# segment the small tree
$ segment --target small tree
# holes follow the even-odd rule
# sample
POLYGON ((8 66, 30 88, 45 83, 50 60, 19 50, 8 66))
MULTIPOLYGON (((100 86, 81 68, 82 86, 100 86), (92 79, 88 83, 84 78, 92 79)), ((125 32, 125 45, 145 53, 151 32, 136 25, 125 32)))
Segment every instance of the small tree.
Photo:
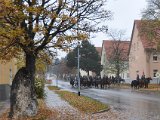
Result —
POLYGON ((58 63, 58 65, 55 61, 55 63, 52 67, 52 73, 57 75, 57 76, 61 74, 62 75, 63 75, 66 74, 64 75, 68 74, 66 75, 72 74, 76 74, 74 69, 73 69, 69 67, 67 67, 66 63, 67 65, 67 61, 66 58, 61 59, 58 63))
POLYGON ((98 53, 98 52, 94 46, 95 45, 91 45, 88 41, 83 41, 82 43, 82 47, 80 49, 80 53, 81 57, 80 62, 80 68, 85 71, 87 71, 89 77, 89 71, 96 72, 98 74, 99 74, 102 68, 100 64, 100 57, 98 53))
MULTIPOLYGON (((96 48, 87 41, 82 41, 81 47, 79 48, 80 50, 79 49, 80 53, 80 68, 85 71, 86 71, 89 77, 89 71, 95 72, 95 73, 99 74, 102 68, 100 64, 100 56, 99 56, 97 51, 96 48)), ((77 54, 77 48, 78 50, 77 46, 73 51, 74 52, 70 52, 67 56, 67 66, 71 67, 74 68, 72 67, 77 67, 77 58, 76 60, 77 54)))
POLYGON ((107 71, 111 73, 116 74, 116 77, 120 78, 120 73, 121 73, 127 70, 129 66, 127 65, 129 65, 128 61, 129 61, 128 53, 129 47, 129 41, 122 41, 124 33, 123 31, 116 31, 115 29, 114 33, 112 30, 112 32, 108 32, 108 34, 112 39, 111 43, 110 48, 107 49, 109 50, 105 52, 108 52, 108 56, 107 56, 108 58, 107 71))

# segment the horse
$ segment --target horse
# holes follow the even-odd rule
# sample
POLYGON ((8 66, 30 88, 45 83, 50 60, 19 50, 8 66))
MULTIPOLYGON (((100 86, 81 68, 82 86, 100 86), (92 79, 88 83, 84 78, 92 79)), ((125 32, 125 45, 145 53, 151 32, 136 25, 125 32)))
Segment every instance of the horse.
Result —
POLYGON ((133 88, 137 88, 135 89, 139 88, 139 81, 138 80, 133 80, 131 83, 131 87, 133 88))
POLYGON ((76 80, 74 76, 72 76, 68 79, 70 79, 70 86, 71 84, 73 88, 74 87, 76 86, 76 80))
POLYGON ((150 77, 148 77, 146 78, 142 80, 143 79, 137 80, 133 80, 131 83, 131 87, 134 88, 132 87, 137 88, 148 88, 148 84, 151 82, 149 81, 153 79, 150 77))
POLYGON ((101 80, 101 84, 100 82, 101 88, 105 89, 106 88, 110 88, 111 82, 110 78, 107 77, 109 76, 104 76, 101 80))
POLYGON ((150 77, 149 77, 145 79, 144 83, 144 87, 147 88, 148 88, 148 84, 151 82, 149 81, 153 79, 150 77))
POLYGON ((72 79, 70 79, 70 86, 71 84, 73 88, 74 86, 74 80, 72 79))

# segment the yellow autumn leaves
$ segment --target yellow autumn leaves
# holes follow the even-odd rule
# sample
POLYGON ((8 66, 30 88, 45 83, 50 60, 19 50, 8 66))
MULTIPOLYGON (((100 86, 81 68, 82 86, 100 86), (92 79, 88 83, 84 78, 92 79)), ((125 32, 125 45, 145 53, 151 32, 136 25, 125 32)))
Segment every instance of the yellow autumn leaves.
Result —
POLYGON ((36 0, 32 1, 33 5, 29 5, 27 2, 17 3, 21 1, 17 1, 5 0, 0 0, 0 54, 1 52, 0 58, 6 59, 8 60, 12 58, 22 57, 21 54, 24 54, 24 49, 25 47, 25 51, 34 52, 34 50, 40 46, 42 46, 41 47, 45 45, 47 49, 51 48, 55 48, 57 49, 59 48, 65 51, 69 51, 70 44, 74 43, 76 41, 87 40, 88 38, 88 34, 82 27, 84 26, 76 25, 78 21, 77 14, 77 8, 76 4, 69 4, 62 0, 57 1, 56 5, 49 2, 50 3, 45 4, 49 6, 45 7, 43 7, 40 2, 39 4, 36 0), (59 12, 56 10, 60 9, 59 12))
MULTIPOLYGON (((47 69, 47 65, 51 64, 52 63, 52 59, 50 58, 48 54, 42 51, 39 53, 39 55, 36 61, 36 71, 41 73, 42 71, 42 73, 46 71, 47 69)), ((21 53, 21 55, 17 60, 17 67, 20 68, 25 66, 25 58, 21 53)))
MULTIPOLYGON (((39 99, 38 101, 39 107, 38 114, 36 116, 32 117, 27 117, 19 118, 19 120, 44 120, 53 118, 58 116, 58 111, 49 109, 46 105, 44 101, 45 100, 39 99)), ((8 111, 7 111, 3 114, 2 115, 0 118, 0 120, 9 120, 8 115, 8 111)))

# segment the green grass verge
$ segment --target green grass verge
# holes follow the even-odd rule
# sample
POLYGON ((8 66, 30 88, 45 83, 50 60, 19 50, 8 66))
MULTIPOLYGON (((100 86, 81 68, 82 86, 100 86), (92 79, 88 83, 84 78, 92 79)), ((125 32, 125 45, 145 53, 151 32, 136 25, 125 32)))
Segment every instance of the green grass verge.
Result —
POLYGON ((59 91, 55 91, 56 93, 60 95, 60 97, 68 102, 69 102, 69 104, 76 108, 80 111, 86 113, 94 113, 99 112, 105 110, 107 110, 109 107, 107 105, 100 102, 91 98, 84 96, 79 96, 76 94, 71 92, 65 91, 61 91, 61 90, 59 91))
POLYGON ((48 86, 49 90, 59 90, 61 89, 56 86, 48 86))

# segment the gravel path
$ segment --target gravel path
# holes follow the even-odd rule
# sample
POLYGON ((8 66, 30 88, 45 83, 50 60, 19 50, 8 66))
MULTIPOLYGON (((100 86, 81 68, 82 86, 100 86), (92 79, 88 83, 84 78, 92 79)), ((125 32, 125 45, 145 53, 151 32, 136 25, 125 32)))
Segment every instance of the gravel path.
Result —
POLYGON ((45 87, 46 99, 45 100, 48 107, 53 108, 51 107, 58 108, 65 107, 69 107, 73 109, 73 107, 72 107, 65 101, 61 99, 58 95, 59 94, 57 94, 53 91, 49 90, 48 87, 45 87))

